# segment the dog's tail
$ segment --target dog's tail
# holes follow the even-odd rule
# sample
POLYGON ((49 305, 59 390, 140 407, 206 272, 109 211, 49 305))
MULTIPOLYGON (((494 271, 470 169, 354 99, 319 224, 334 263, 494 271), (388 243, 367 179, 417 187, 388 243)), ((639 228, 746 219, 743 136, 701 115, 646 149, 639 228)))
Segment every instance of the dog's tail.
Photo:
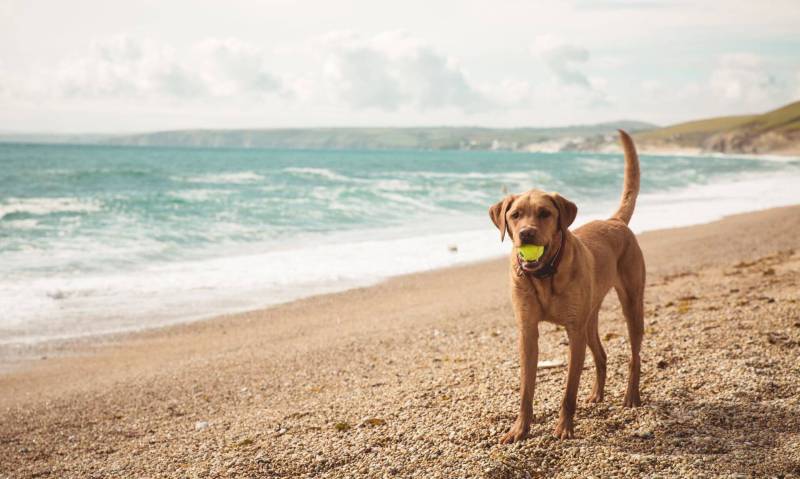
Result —
POLYGON ((612 216, 612 218, 617 218, 628 224, 632 216, 635 206, 640 186, 640 172, 638 156, 632 139, 624 130, 618 130, 620 135, 620 140, 623 147, 625 160, 623 189, 619 208, 612 216))

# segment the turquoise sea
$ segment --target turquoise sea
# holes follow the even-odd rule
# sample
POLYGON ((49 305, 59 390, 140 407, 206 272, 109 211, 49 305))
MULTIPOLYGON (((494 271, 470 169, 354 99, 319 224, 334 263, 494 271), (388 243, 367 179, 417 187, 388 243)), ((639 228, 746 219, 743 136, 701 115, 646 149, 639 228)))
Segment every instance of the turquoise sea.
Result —
MULTIPOLYGON (((579 204, 579 222, 606 216, 614 210, 621 189, 623 160, 620 154, 570 153, 523 153, 478 151, 303 151, 0 144, 0 345, 145 328, 273 304, 312 294, 369 284, 394 275, 485 259, 507 253, 487 215, 487 207, 509 192, 538 188, 560 192, 579 204)), ((631 227, 638 230, 705 222, 730 213, 800 202, 800 159, 644 155, 642 193, 631 227)))

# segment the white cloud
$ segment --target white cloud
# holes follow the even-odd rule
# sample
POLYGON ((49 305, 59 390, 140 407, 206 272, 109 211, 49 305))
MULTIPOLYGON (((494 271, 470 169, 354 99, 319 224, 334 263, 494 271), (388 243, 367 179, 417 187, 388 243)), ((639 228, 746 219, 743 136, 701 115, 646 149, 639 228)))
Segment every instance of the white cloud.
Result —
POLYGON ((196 94, 204 88, 176 59, 174 51, 168 47, 149 40, 143 40, 123 35, 119 35, 111 38, 93 42, 86 55, 62 61, 55 70, 53 77, 41 76, 44 80, 42 87, 57 96, 74 97, 124 97, 128 98, 157 95, 187 96, 196 94))
POLYGON ((142 21, 152 8, 137 2, 95 2, 109 13, 102 21, 67 6, 0 0, 0 94, 0 123, 22 129, 136 130, 187 127, 477 124, 503 126, 567 124, 602 121, 625 117, 667 123, 699 117, 763 111, 800 97, 800 58, 792 54, 796 42, 791 35, 800 11, 797 1, 781 0, 776 8, 764 9, 743 0, 697 7, 683 4, 662 8, 634 8, 633 0, 604 0, 602 9, 580 2, 519 3, 515 16, 484 1, 465 5, 414 2, 391 11, 371 4, 346 19, 355 33, 324 34, 337 23, 342 8, 321 5, 308 17, 307 7, 281 0, 280 9, 268 3, 236 2, 181 24, 187 6, 170 3, 151 21, 142 21), (720 55, 736 51, 750 39, 764 39, 754 54, 720 55), (90 42, 98 33, 140 31, 152 36, 121 36, 90 42), (251 18, 266 16, 291 28, 268 28, 251 18), (432 19, 446 14, 451 21, 448 30, 432 19), (413 34, 387 30, 401 25, 414 29, 413 34), (550 32, 558 24, 558 37, 530 32, 550 32), (59 30, 66 18, 74 28, 59 30), (13 5, 13 16, 2 16, 13 5), (218 38, 206 38, 212 30, 218 38))
POLYGON ((566 85, 571 85, 591 89, 591 83, 586 74, 581 71, 581 67, 587 63, 590 56, 588 50, 579 46, 566 43, 560 39, 551 35, 541 35, 536 38, 531 48, 531 52, 542 59, 559 82, 566 85))
POLYGON ((764 112, 800 97, 800 72, 795 81, 786 70, 781 71, 781 65, 764 57, 750 53, 724 53, 708 60, 708 70, 695 78, 683 80, 679 83, 664 77, 653 78, 641 81, 639 93, 630 97, 635 100, 630 104, 637 107, 639 111, 653 111, 680 112, 673 114, 675 118, 664 123, 671 123, 706 117, 764 112))
MULTIPOLYGON (((587 48, 577 45, 568 43, 556 36, 545 34, 536 37, 530 47, 529 52, 542 61, 550 75, 550 82, 537 81, 535 91, 535 107, 553 110, 561 108, 569 108, 575 110, 593 110, 609 106, 613 100, 608 93, 608 79, 590 75, 585 70, 589 68, 590 54, 587 48)), ((620 63, 616 60, 608 59, 601 62, 605 65, 610 62, 620 63)))
POLYGON ((394 31, 379 34, 372 37, 365 37, 349 32, 332 33, 319 39, 319 44, 324 52, 322 82, 331 99, 356 109, 373 108, 390 111, 408 107, 424 110, 451 107, 465 111, 481 110, 490 106, 484 94, 472 84, 455 60, 440 53, 424 41, 403 32, 394 31))
POLYGON ((202 42, 196 47, 195 58, 191 68, 199 72, 209 92, 214 96, 221 96, 226 97, 239 95, 272 93, 281 87, 281 81, 268 70, 267 60, 263 50, 235 38, 221 39, 212 38, 202 42))
POLYGON ((83 100, 129 102, 170 100, 197 103, 211 99, 237 100, 252 105, 272 95, 287 102, 318 106, 345 106, 355 111, 374 109, 389 112, 401 110, 426 111, 446 109, 469 113, 488 110, 515 100, 517 90, 530 88, 517 86, 496 95, 497 86, 473 85, 456 60, 441 53, 425 41, 403 32, 391 31, 368 37, 347 32, 327 34, 311 42, 314 49, 302 53, 318 60, 305 72, 274 73, 270 66, 270 57, 263 49, 236 38, 211 38, 200 41, 180 51, 151 39, 120 35, 93 42, 84 54, 65 58, 54 67, 41 68, 24 78, 14 78, 0 70, 0 93, 16 87, 17 96, 37 101, 45 98, 76 102, 83 100))
POLYGON ((733 102, 751 104, 762 104, 780 94, 780 89, 775 77, 768 72, 761 57, 748 53, 725 54, 719 58, 717 65, 711 74, 709 82, 711 92, 719 99, 725 102, 733 102))
POLYGON ((64 59, 53 68, 43 68, 26 81, 17 78, 14 84, 19 95, 34 98, 48 97, 62 98, 67 100, 96 99, 127 101, 174 99, 189 100, 203 100, 211 98, 239 98, 246 100, 282 92, 282 80, 268 71, 266 56, 259 48, 236 39, 206 39, 180 53, 171 47, 146 38, 120 35, 93 42, 85 54, 64 59))

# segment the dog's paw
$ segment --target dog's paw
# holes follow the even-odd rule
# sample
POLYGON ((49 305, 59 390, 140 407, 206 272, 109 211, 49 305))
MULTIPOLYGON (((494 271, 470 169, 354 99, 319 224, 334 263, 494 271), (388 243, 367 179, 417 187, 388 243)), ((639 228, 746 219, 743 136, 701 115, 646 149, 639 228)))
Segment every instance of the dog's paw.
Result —
POLYGON ((603 395, 602 393, 592 392, 588 398, 586 400, 587 403, 594 404, 599 403, 603 401, 603 395))
POLYGON ((510 428, 508 432, 504 434, 500 440, 500 444, 510 444, 515 442, 519 442, 527 439, 529 432, 530 422, 522 421, 518 418, 514 425, 510 428))
POLYGON ((560 419, 554 430, 553 435, 558 439, 563 440, 570 439, 574 438, 574 427, 572 419, 560 419))
POLYGON ((623 405, 625 407, 637 407, 641 406, 641 400, 639 396, 638 392, 634 394, 626 393, 624 398, 623 405))

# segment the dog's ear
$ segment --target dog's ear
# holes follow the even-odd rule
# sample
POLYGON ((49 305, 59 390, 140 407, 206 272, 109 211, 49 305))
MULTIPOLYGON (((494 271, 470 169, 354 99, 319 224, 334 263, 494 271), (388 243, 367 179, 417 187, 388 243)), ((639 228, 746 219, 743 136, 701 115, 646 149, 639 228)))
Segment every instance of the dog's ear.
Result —
POLYGON ((557 193, 551 193, 551 197, 559 212, 559 225, 560 229, 565 230, 574 222, 577 214, 577 206, 572 202, 557 193))
MULTIPOLYGON (((506 219, 506 214, 510 205, 517 197, 513 195, 508 195, 502 200, 489 208, 489 214, 493 222, 500 231, 501 243, 504 239, 507 228, 506 219)), ((509 236, 511 236, 511 232, 509 230, 509 236)))

